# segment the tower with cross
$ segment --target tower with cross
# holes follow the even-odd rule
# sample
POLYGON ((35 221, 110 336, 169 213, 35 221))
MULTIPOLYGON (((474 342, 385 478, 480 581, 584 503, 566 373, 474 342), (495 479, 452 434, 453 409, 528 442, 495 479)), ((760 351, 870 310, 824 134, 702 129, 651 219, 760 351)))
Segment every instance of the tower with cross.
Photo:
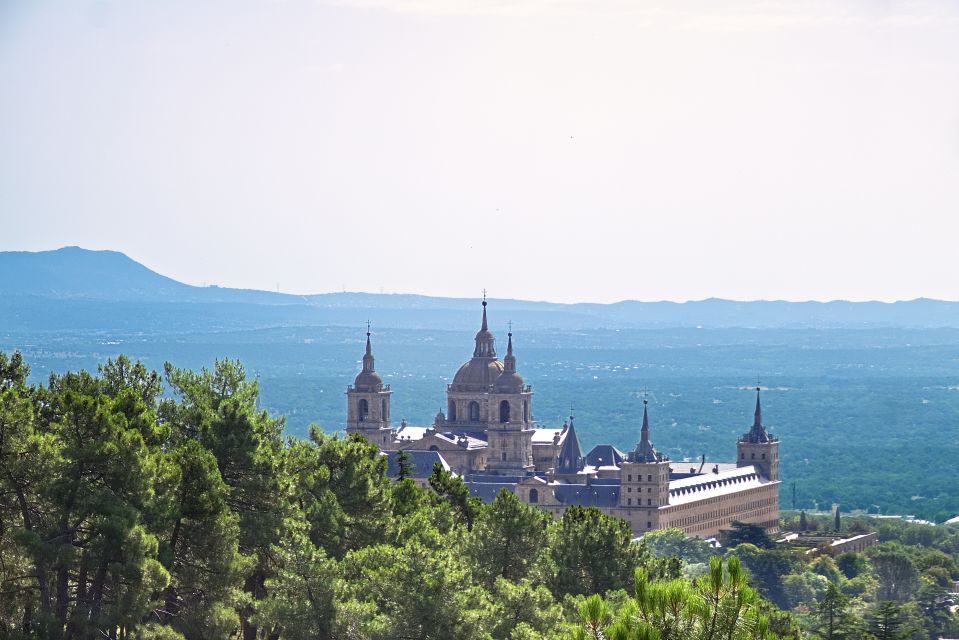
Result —
POLYGON ((767 431, 762 421, 761 398, 760 399, 761 386, 755 386, 756 400, 753 423, 748 431, 741 436, 737 443, 737 467, 753 466, 764 477, 770 481, 779 481, 779 439, 767 431))
POLYGON ((532 440, 535 431, 531 415, 532 390, 517 371, 513 345, 512 321, 509 321, 507 352, 503 360, 503 371, 496 377, 490 389, 488 401, 490 419, 487 428, 489 446, 488 469, 493 472, 508 475, 522 475, 533 470, 535 466, 533 457, 532 440))
POLYGON ((361 372, 356 376, 354 383, 347 388, 347 421, 346 430, 348 434, 359 433, 382 449, 390 449, 393 438, 390 416, 390 403, 391 391, 389 385, 384 384, 382 378, 375 370, 375 364, 371 342, 371 323, 367 320, 366 345, 361 372))

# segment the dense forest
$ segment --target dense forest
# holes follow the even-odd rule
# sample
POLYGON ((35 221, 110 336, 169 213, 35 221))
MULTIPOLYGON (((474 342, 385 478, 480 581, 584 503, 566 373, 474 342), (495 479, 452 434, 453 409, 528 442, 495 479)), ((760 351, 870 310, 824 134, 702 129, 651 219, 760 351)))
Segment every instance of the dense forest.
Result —
MULTIPOLYGON (((572 507, 558 521, 504 491, 489 506, 473 499, 460 479, 437 468, 425 490, 415 486, 403 461, 398 482, 387 477, 384 457, 361 437, 343 439, 312 428, 307 439, 283 436, 284 421, 259 406, 259 386, 236 361, 222 360, 197 372, 166 365, 162 375, 124 357, 109 360, 94 374, 84 371, 52 374, 44 384, 29 383, 29 369, 20 354, 0 355, 0 638, 112 639, 483 639, 608 638, 617 640, 827 638, 932 638, 958 630, 946 585, 959 577, 959 533, 947 528, 885 524, 883 544, 862 554, 817 557, 776 546, 760 531, 745 525, 728 532, 723 552, 669 530, 633 542, 628 526, 593 509, 572 507)), ((869 525, 865 520, 846 519, 843 530, 869 525)), ((807 530, 826 525, 804 516, 807 530)))

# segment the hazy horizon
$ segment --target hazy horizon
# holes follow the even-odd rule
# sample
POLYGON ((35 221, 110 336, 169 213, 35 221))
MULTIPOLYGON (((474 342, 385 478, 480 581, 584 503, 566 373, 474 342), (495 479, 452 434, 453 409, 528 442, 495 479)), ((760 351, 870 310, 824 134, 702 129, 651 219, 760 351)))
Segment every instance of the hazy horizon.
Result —
POLYGON ((120 251, 157 272, 183 282, 304 294, 345 290, 442 296, 511 298, 560 302, 638 300, 860 300, 959 299, 954 262, 959 206, 959 5, 948 2, 766 2, 676 3, 392 0, 185 2, 92 1, 36 3, 15 0, 0 5, 0 81, 11 98, 0 103, 0 250, 48 250, 69 245, 120 251))

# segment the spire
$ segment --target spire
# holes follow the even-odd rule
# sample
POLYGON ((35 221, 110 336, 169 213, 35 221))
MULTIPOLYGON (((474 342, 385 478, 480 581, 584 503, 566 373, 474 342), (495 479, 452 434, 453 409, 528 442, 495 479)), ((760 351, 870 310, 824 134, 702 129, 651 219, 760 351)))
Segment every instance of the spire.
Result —
POLYGON ((356 377, 352 386, 353 390, 363 392, 379 392, 384 390, 383 379, 375 372, 374 361, 374 357, 372 352, 370 324, 368 320, 367 326, 365 352, 362 361, 362 370, 356 377))
POLYGON ((503 360, 504 364, 505 372, 516 372, 516 359, 513 353, 512 340, 512 334, 511 330, 508 334, 508 340, 507 353, 503 360))
POLYGON ((370 323, 368 322, 366 337, 366 350, 363 359, 363 372, 370 373, 374 371, 374 357, 372 353, 371 340, 370 323))
POLYGON ((666 459, 663 455, 656 451, 649 437, 648 400, 644 398, 643 402, 644 406, 644 411, 641 432, 641 438, 634 451, 630 456, 630 461, 641 463, 660 462, 666 459))
POLYGON ((557 465, 555 469, 557 473, 574 474, 584 469, 585 464, 580 445, 571 416, 567 430, 565 439, 559 453, 557 465))
POLYGON ((484 289, 484 297, 482 303, 483 311, 481 328, 475 337, 475 347, 473 357, 487 357, 495 359, 496 355, 494 345, 494 339, 493 334, 489 331, 486 311, 487 303, 484 289))
POLYGON ((756 429, 757 427, 762 428, 762 417, 761 413, 760 392, 760 388, 758 385, 756 388, 757 395, 756 398, 756 404, 754 418, 753 429, 756 429))
POLYGON ((741 439, 742 442, 757 443, 768 443, 776 440, 770 437, 762 423, 762 418, 760 396, 761 389, 758 385, 755 389, 757 394, 756 399, 756 405, 753 424, 750 429, 741 439))

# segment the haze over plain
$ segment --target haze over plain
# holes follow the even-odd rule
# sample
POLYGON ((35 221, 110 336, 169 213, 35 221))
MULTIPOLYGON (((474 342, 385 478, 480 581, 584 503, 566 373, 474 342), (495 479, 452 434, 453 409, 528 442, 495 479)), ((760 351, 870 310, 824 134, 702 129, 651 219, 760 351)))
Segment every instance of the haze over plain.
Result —
POLYGON ((665 2, 456 2, 367 0, 248 2, 11 2, 0 7, 0 83, 14 100, 0 100, 0 219, 5 227, 0 249, 40 250, 67 245, 116 249, 180 281, 306 293, 349 290, 476 296, 484 286, 499 297, 576 301, 724 298, 855 299, 957 298, 952 259, 959 195, 959 10, 949 2, 696 3, 682 9, 665 2))

